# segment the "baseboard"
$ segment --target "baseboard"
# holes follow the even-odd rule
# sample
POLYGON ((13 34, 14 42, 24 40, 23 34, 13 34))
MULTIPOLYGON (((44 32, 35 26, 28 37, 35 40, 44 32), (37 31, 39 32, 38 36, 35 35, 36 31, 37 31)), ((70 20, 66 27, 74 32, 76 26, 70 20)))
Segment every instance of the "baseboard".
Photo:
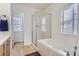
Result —
POLYGON ((28 44, 24 44, 24 46, 28 46, 33 44, 31 43, 26 43, 28 44))

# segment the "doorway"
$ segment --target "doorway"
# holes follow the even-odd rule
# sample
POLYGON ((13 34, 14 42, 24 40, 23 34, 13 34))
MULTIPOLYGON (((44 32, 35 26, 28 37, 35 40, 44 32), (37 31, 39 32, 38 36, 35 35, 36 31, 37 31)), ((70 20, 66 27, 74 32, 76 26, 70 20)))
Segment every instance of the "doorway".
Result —
POLYGON ((12 38, 13 36, 12 41, 12 55, 19 55, 19 56, 23 55, 23 51, 24 41, 24 13, 19 13, 15 14, 12 14, 12 38))

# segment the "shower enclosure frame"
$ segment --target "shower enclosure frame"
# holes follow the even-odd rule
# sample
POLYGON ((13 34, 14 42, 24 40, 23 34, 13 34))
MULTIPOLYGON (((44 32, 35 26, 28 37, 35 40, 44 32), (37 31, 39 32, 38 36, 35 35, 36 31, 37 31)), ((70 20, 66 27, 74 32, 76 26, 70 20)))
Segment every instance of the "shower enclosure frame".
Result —
MULTIPOLYGON (((37 40, 40 40, 38 39, 37 38, 37 31, 36 29, 36 34, 35 39, 36 37, 35 41, 36 39, 36 45, 33 41, 34 40, 33 37, 33 29, 34 31, 33 27, 34 29, 33 24, 34 26, 33 21, 34 23, 33 17, 36 15, 33 15, 32 17, 32 42, 36 47, 37 45, 37 40)), ((51 24, 52 20, 51 15, 50 13, 43 13, 49 15, 50 19, 50 38, 52 38, 52 22, 51 24)), ((40 19, 39 20, 41 19, 39 14, 38 16, 40 19)), ((40 29, 41 32, 41 26, 39 27, 40 29)), ((40 21, 40 22, 41 22, 42 21, 40 21)), ((41 25, 41 24, 40 23, 40 25, 41 25)))
MULTIPOLYGON (((32 43, 36 46, 37 46, 37 29, 35 29, 36 31, 35 33, 36 37, 35 35, 36 45, 33 41, 33 36, 34 38, 33 33, 34 28, 33 30, 34 26, 33 28, 34 23, 33 25, 34 22, 33 17, 36 15, 33 15, 32 18, 32 43)), ((38 17, 40 18, 39 14, 38 17)), ((36 26, 37 26, 37 25, 36 24, 36 26)))

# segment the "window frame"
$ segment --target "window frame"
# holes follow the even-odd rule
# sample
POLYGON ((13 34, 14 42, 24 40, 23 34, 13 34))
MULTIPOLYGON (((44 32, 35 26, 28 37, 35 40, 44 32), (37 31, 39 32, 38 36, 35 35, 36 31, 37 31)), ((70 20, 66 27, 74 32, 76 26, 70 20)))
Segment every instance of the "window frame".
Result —
POLYGON ((70 34, 77 35, 77 4, 70 4, 70 5, 69 5, 65 8, 64 9, 61 13, 61 32, 64 34, 70 34), (74 9, 73 14, 74 12, 73 17, 74 15, 72 22, 73 20, 73 25, 72 23, 73 29, 72 28, 73 32, 72 33, 68 32, 70 33, 66 32, 63 32, 64 28, 65 27, 63 27, 65 23, 64 20, 64 11, 68 9, 71 5, 74 5, 73 6, 73 11, 74 9))
POLYGON ((46 23, 47 19, 46 16, 42 16, 41 21, 41 30, 42 32, 46 32, 47 31, 46 28, 46 23), (42 22, 43 18, 45 19, 45 24, 42 22))

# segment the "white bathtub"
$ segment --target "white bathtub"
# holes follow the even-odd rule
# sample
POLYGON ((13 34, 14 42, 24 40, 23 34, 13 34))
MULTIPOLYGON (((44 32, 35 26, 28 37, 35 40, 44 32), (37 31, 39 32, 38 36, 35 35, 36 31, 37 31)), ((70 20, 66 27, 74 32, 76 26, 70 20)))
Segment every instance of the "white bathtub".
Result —
POLYGON ((43 56, 66 56, 66 52, 65 52, 61 49, 61 45, 60 47, 59 44, 55 42, 51 39, 41 39, 40 41, 39 39, 37 45, 39 53, 43 56))

